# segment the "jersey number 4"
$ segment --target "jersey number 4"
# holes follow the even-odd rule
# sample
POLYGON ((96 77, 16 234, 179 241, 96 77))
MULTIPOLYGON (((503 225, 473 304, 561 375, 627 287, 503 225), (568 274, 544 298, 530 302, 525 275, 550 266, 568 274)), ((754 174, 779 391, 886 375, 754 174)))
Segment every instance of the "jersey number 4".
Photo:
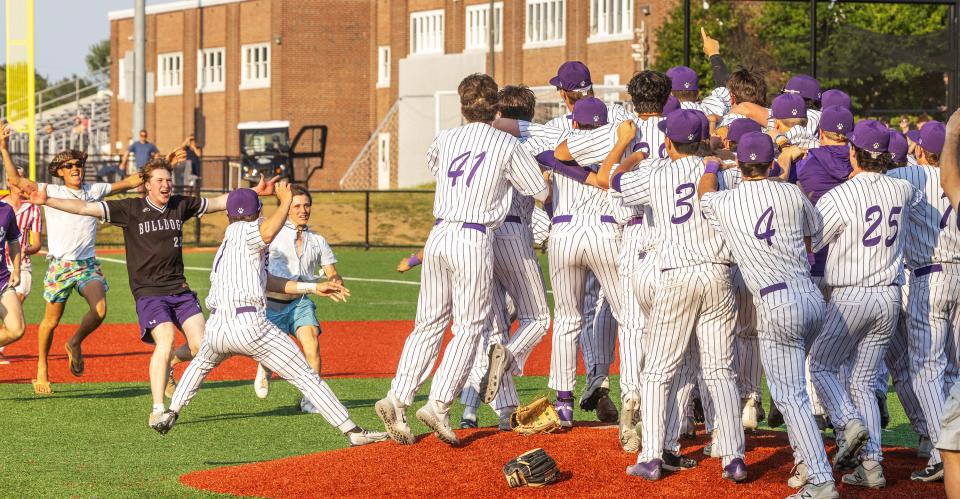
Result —
MULTIPOLYGON (((451 187, 456 187, 458 178, 463 175, 466 165, 472 154, 472 151, 467 151, 453 159, 448 169, 447 176, 452 179, 451 183, 451 187)), ((467 187, 470 187, 475 174, 485 158, 485 152, 480 152, 476 157, 465 181, 467 187)))
POLYGON ((865 222, 871 223, 863 237, 862 242, 865 247, 872 247, 878 245, 883 238, 885 246, 889 247, 893 245, 897 238, 899 230, 899 221, 897 218, 902 212, 902 206, 895 206, 891 208, 887 224, 892 230, 892 234, 884 239, 880 234, 874 235, 878 230, 883 221, 884 215, 882 209, 875 205, 868 208, 865 213, 865 222))
POLYGON ((769 246, 773 246, 773 242, 772 239, 776 232, 776 231, 773 227, 774 207, 768 207, 761 215, 755 224, 754 233, 755 237, 760 240, 765 240, 769 246))

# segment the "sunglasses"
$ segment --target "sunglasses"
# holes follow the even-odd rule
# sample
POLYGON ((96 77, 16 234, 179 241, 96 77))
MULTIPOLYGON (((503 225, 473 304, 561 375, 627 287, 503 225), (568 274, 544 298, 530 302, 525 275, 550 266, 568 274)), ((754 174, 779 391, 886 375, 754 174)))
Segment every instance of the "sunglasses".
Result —
POLYGON ((83 166, 80 162, 76 161, 72 161, 70 162, 66 162, 61 164, 58 168, 69 169, 81 169, 84 167, 83 166))

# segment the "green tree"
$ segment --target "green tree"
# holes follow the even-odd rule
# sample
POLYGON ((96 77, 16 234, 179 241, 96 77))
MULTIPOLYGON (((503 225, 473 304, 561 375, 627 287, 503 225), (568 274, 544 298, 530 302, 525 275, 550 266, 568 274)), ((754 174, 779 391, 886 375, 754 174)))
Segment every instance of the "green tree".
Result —
POLYGON ((87 54, 85 60, 87 67, 90 72, 94 72, 110 65, 110 44, 108 38, 100 42, 90 46, 87 54))
MULTIPOLYGON (((741 26, 737 21, 737 7, 730 1, 711 4, 708 9, 704 9, 701 2, 693 1, 691 5, 690 66, 700 75, 702 89, 714 86, 709 60, 703 55, 700 28, 702 27, 721 43, 721 53, 729 65, 731 56, 738 61, 738 56, 726 49, 739 44, 741 26)), ((683 37, 683 6, 680 2, 656 32, 656 57, 652 67, 659 71, 665 71, 671 67, 684 64, 683 37)))

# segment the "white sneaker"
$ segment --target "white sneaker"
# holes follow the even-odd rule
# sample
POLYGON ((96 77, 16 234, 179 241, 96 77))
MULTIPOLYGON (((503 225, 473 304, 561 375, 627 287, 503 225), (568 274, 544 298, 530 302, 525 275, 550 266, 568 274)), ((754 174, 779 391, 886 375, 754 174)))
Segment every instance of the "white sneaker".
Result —
POLYGON ((639 451, 641 440, 637 427, 640 421, 640 415, 639 400, 634 396, 629 396, 623 400, 619 418, 618 433, 620 445, 623 450, 631 453, 639 451))
POLYGON ((808 483, 809 477, 809 467, 802 461, 793 466, 791 473, 791 477, 789 478, 787 483, 789 487, 799 489, 808 483))
POLYGON ((399 443, 408 445, 414 443, 414 438, 405 416, 405 410, 393 396, 389 395, 387 397, 378 401, 375 405, 375 411, 377 415, 383 423, 386 431, 390 438, 399 443))
POLYGON ((272 376, 272 372, 265 368, 262 364, 258 364, 257 371, 254 382, 254 389, 258 398, 265 399, 269 393, 269 387, 270 377, 272 376))
POLYGON ((742 400, 742 425, 744 429, 751 430, 757 429, 758 425, 758 413, 756 405, 756 401, 752 398, 749 397, 742 400))
POLYGON ((416 416, 418 420, 432 430, 439 439, 444 442, 451 445, 458 445, 459 441, 449 424, 447 414, 438 410, 436 402, 431 400, 416 412, 416 416))
POLYGON ((319 414, 320 410, 313 405, 308 399, 304 397, 301 400, 300 404, 300 408, 301 412, 313 414, 319 414))
POLYGON ((352 431, 347 433, 346 435, 351 447, 358 446, 384 441, 390 438, 386 432, 376 432, 359 429, 359 431, 352 431))
POLYGON ((870 469, 865 468, 863 462, 850 474, 846 474, 842 476, 842 482, 846 484, 876 489, 885 487, 886 483, 885 478, 883 474, 882 467, 878 462, 873 462, 874 467, 870 469))
POLYGON ((787 497, 787 499, 839 499, 839 494, 836 489, 834 481, 830 481, 817 485, 809 483, 800 490, 793 494, 787 497))
POLYGON ((846 425, 843 431, 843 440, 838 439, 838 449, 834 455, 833 462, 834 466, 857 458, 860 452, 868 441, 869 437, 868 431, 861 420, 857 418, 852 418, 846 425))

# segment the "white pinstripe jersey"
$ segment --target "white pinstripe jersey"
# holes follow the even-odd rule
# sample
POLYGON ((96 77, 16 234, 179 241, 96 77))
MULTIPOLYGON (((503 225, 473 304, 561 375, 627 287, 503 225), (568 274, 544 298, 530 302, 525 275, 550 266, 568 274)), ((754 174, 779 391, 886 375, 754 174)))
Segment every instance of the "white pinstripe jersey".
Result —
POLYGON ((819 135, 819 125, 821 118, 821 111, 811 109, 807 109, 807 123, 805 127, 798 125, 793 127, 784 134, 791 144, 807 149, 816 148, 820 146, 819 135))
MULTIPOLYGON (((735 113, 729 113, 723 116, 723 117, 717 125, 718 128, 723 127, 729 126, 734 120, 743 118, 750 119, 750 118, 744 115, 735 113)), ((764 134, 770 130, 774 129, 775 125, 774 120, 770 114, 768 108, 768 118, 766 127, 763 128, 764 134)))
POLYGON ((233 313, 231 309, 250 305, 261 311, 265 305, 265 294, 267 275, 267 246, 260 233, 259 222, 234 222, 227 227, 223 240, 216 254, 210 277, 211 286, 205 305, 210 309, 223 309, 233 313))
POLYGON ((506 216, 510 205, 509 190, 512 184, 522 195, 535 195, 544 190, 546 186, 536 161, 516 138, 485 123, 472 123, 455 128, 442 131, 434 141, 427 153, 427 164, 437 181, 433 213, 435 217, 451 222, 465 222, 482 224, 492 228, 499 226, 506 216))
POLYGON ((748 288, 754 296, 759 296, 760 290, 771 285, 810 278, 810 269, 803 236, 812 236, 820 231, 822 222, 816 209, 799 188, 792 184, 771 180, 754 181, 745 181, 736 189, 705 194, 701 200, 701 210, 711 225, 720 231, 740 268, 748 288))
MULTIPOLYGON (((616 144, 617 138, 617 125, 607 125, 591 130, 572 130, 566 139, 567 147, 574 160, 581 165, 596 171, 616 144)), ((608 193, 606 199, 609 213, 613 215, 618 224, 623 225, 635 217, 642 216, 642 206, 625 206, 620 199, 615 199, 608 193)))
MULTIPOLYGON (((708 263, 732 263, 732 256, 719 232, 711 228, 700 212, 700 204, 696 194, 697 185, 705 167, 703 159, 695 156, 689 156, 673 161, 667 159, 651 161, 649 166, 624 174, 614 181, 614 189, 619 191, 626 205, 648 205, 652 211, 653 238, 659 242, 658 252, 662 269, 679 268, 708 263)), ((738 177, 732 173, 718 177, 721 189, 735 186, 738 177)))
POLYGON ((906 253, 907 267, 913 269, 937 263, 953 263, 960 262, 960 220, 951 206, 940 185, 940 169, 932 166, 907 165, 887 172, 889 176, 907 181, 921 192, 922 200, 918 207, 911 212, 910 223, 907 229, 906 253))
MULTIPOLYGON (((552 200, 554 216, 565 215, 597 215, 610 214, 610 208, 605 193, 601 190, 579 182, 563 175, 551 175, 551 181, 553 189, 552 200)), ((562 130, 545 125, 521 122, 521 135, 542 139, 558 145, 572 136, 588 137, 591 131, 601 130, 608 127, 603 127, 593 130, 562 130)), ((568 140, 568 149, 570 144, 568 140)))
POLYGON ((699 111, 708 116, 712 115, 723 116, 729 112, 730 106, 730 94, 726 87, 716 87, 711 93, 699 101, 691 102, 681 102, 679 106, 683 109, 690 109, 699 111))
POLYGON ((663 159, 668 157, 664 140, 666 135, 658 128, 658 124, 666 118, 659 116, 655 116, 645 118, 637 117, 633 119, 637 127, 637 136, 634 142, 630 145, 629 152, 641 151, 646 152, 646 159, 663 159))
MULTIPOLYGON (((519 217, 525 226, 530 226, 533 211, 535 203, 533 197, 520 194, 516 189, 511 186, 510 191, 510 206, 508 210, 507 216, 512 216, 519 217)), ((554 149, 546 139, 529 137, 520 139, 522 147, 534 157, 539 154, 545 151, 554 149)))
MULTIPOLYGON (((608 116, 607 124, 616 124, 631 118, 630 113, 619 103, 607 104, 608 116)), ((546 122, 545 125, 555 129, 566 130, 572 130, 572 113, 568 113, 556 117, 546 122)))
POLYGON ((531 227, 533 235, 533 241, 535 245, 539 246, 543 244, 548 238, 551 226, 551 219, 545 210, 539 207, 535 206, 532 215, 532 220, 531 227))
POLYGON ((921 194, 908 182, 877 173, 861 172, 828 192, 819 199, 816 206, 823 219, 823 230, 814 237, 814 252, 830 245, 824 276, 825 284, 832 287, 853 286, 884 286, 903 283, 903 257, 905 234, 901 234, 901 230, 908 230, 910 213, 921 201, 921 194))

